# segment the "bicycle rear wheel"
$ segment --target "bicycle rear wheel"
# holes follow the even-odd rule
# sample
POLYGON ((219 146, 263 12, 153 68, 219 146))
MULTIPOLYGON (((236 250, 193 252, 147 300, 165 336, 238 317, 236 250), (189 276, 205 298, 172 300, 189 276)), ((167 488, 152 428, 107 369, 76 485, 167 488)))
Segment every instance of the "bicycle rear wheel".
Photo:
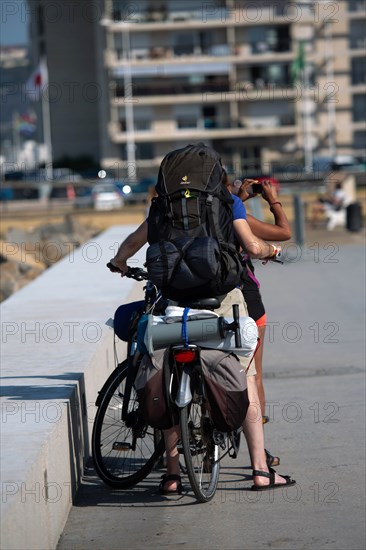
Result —
POLYGON ((128 365, 127 360, 118 367, 110 378, 109 383, 103 390, 103 394, 95 418, 92 436, 92 451, 95 468, 100 478, 108 485, 115 488, 124 489, 131 487, 145 478, 151 471, 155 463, 164 451, 164 440, 156 437, 155 430, 147 425, 139 412, 137 394, 132 387, 128 410, 128 417, 125 423, 122 419, 122 409, 128 365))
POLYGON ((193 491, 198 501, 203 502, 207 502, 211 500, 215 494, 217 487, 219 476, 220 464, 219 459, 220 449, 218 445, 215 445, 213 438, 213 427, 210 419, 205 413, 201 404, 196 403, 192 403, 180 410, 180 418, 181 438, 187 473, 193 491))

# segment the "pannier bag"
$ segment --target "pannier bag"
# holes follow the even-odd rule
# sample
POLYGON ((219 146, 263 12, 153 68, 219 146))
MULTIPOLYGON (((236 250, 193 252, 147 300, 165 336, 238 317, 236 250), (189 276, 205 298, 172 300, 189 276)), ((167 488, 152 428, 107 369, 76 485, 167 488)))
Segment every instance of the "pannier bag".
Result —
POLYGON ((214 426, 218 431, 227 432, 232 431, 238 428, 243 424, 249 405, 245 368, 241 364, 238 358, 232 353, 215 350, 205 350, 201 349, 200 355, 202 372, 205 382, 206 395, 210 416, 214 426))
MULTIPOLYGON (((200 367, 205 383, 205 388, 208 408, 214 427, 219 431, 228 432, 240 427, 244 421, 249 404, 247 393, 247 389, 245 369, 236 356, 231 352, 215 350, 206 350, 200 349, 201 363, 200 367)), ((170 355, 170 348, 155 351, 154 357, 146 355, 142 358, 135 382, 135 387, 144 419, 150 426, 160 429, 168 429, 177 423, 177 409, 172 402, 169 408, 164 372, 165 368, 169 369, 170 355)))
POLYGON ((166 429, 170 428, 177 423, 174 414, 174 404, 169 408, 168 403, 166 387, 164 376, 164 362, 169 369, 169 364, 170 348, 157 350, 152 358, 147 354, 142 357, 135 381, 135 386, 142 414, 146 422, 154 428, 162 429, 166 429))
POLYGON ((220 158, 217 152, 201 143, 197 143, 172 151, 166 155, 161 164, 156 187, 157 196, 152 201, 148 218, 148 244, 146 263, 149 279, 161 290, 163 297, 179 301, 188 294, 190 298, 202 298, 222 295, 230 291, 241 283, 242 267, 234 237, 232 208, 233 200, 223 181, 223 169, 220 158))
POLYGON ((123 341, 128 342, 130 335, 130 323, 132 316, 143 310, 144 302, 143 300, 129 303, 119 306, 115 312, 113 322, 114 331, 117 336, 123 341))

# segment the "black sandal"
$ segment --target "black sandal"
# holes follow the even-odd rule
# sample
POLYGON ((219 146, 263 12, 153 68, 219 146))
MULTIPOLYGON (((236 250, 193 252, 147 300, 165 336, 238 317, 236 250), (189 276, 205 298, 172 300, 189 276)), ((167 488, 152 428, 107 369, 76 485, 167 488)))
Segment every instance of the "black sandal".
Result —
POLYGON ((278 457, 273 456, 267 449, 265 449, 266 461, 268 468, 270 468, 273 466, 278 466, 280 463, 280 458, 278 457))
POLYGON ((162 480, 159 485, 159 493, 162 495, 178 495, 182 494, 183 487, 182 486, 181 481, 181 477, 178 475, 173 474, 169 475, 165 474, 161 476, 162 480), (169 481, 176 481, 178 482, 177 489, 172 491, 173 490, 165 490, 164 487, 165 483, 169 481))
POLYGON ((260 471, 256 470, 253 470, 253 477, 257 476, 269 478, 270 482, 268 485, 259 486, 253 485, 251 488, 252 491, 264 491, 273 489, 278 488, 290 486, 296 484, 296 480, 292 480, 290 476, 279 474, 286 480, 285 483, 275 483, 275 470, 269 467, 269 472, 260 471))

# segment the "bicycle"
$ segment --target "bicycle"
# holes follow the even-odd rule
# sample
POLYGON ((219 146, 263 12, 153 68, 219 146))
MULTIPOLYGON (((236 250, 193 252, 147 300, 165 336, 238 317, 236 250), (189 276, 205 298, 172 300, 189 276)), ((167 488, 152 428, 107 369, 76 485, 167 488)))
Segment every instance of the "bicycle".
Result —
MULTIPOLYGON (((164 452, 164 442, 160 430, 152 429, 144 420, 134 386, 134 382, 142 356, 137 347, 137 327, 139 320, 144 313, 153 311, 155 306, 162 300, 158 291, 147 278, 147 273, 139 268, 130 268, 125 276, 141 281, 146 279, 144 306, 131 317, 130 324, 128 346, 128 358, 117 366, 100 391, 96 401, 97 411, 93 427, 92 442, 92 451, 96 472, 105 483, 114 488, 125 489, 132 487, 147 477, 164 452)), ((217 489, 221 460, 227 455, 235 459, 239 452, 241 428, 228 433, 219 432, 214 427, 208 410, 204 379, 199 367, 199 347, 193 344, 184 345, 180 341, 170 345, 171 355, 170 369, 165 374, 165 381, 170 405, 178 411, 181 438, 178 444, 178 450, 184 459, 181 469, 187 474, 192 489, 198 501, 207 502, 213 498, 217 489)), ((233 323, 228 323, 221 317, 218 325, 221 335, 231 330, 235 335, 235 346, 241 348, 241 341, 238 306, 233 306, 233 323)), ((215 309, 221 305, 217 298, 210 298, 189 303, 189 307, 197 309, 215 309)))

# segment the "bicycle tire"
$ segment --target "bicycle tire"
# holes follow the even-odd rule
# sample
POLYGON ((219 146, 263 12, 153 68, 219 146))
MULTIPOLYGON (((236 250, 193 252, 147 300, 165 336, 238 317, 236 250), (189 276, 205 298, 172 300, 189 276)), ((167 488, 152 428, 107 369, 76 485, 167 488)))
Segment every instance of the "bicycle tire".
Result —
POLYGON ((192 403, 180 410, 180 417, 181 439, 187 474, 193 491, 196 497, 199 502, 207 502, 211 500, 216 492, 219 476, 220 466, 219 457, 220 449, 218 445, 215 445, 213 438, 213 427, 210 419, 205 414, 200 403, 192 403))
POLYGON ((127 360, 117 367, 110 379, 110 384, 103 388, 103 393, 94 422, 92 436, 92 453, 95 470, 104 483, 114 488, 125 489, 132 487, 144 479, 151 471, 155 463, 163 453, 165 448, 163 438, 157 439, 154 429, 148 426, 138 411, 138 403, 136 391, 132 387, 128 412, 134 414, 134 426, 130 427, 122 419, 122 408, 125 382, 127 375, 128 364, 127 360))

